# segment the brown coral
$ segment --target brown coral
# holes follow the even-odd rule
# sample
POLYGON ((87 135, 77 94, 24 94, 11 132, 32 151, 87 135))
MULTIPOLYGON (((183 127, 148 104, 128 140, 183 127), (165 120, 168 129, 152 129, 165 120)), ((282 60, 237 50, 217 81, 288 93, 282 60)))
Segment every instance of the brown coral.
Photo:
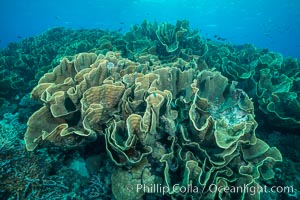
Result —
POLYGON ((198 65, 193 61, 187 62, 179 61, 169 64, 149 66, 149 63, 141 64, 120 57, 118 53, 108 52, 105 56, 93 54, 79 54, 71 60, 64 59, 52 72, 42 77, 38 86, 31 92, 33 97, 43 103, 44 107, 32 115, 28 122, 28 128, 25 136, 26 148, 31 151, 40 146, 51 144, 69 148, 84 145, 100 137, 104 139, 107 153, 116 166, 124 166, 116 171, 113 176, 113 191, 116 198, 120 199, 124 197, 130 199, 130 195, 136 195, 137 200, 148 192, 126 194, 124 183, 128 185, 128 180, 135 179, 134 184, 142 183, 144 178, 141 174, 141 170, 148 174, 151 180, 149 184, 161 182, 171 188, 175 183, 180 187, 192 183, 204 192, 199 194, 177 193, 170 190, 166 195, 175 196, 188 196, 210 199, 217 197, 230 198, 224 193, 210 193, 207 189, 208 184, 229 185, 258 184, 258 179, 269 179, 273 177, 272 164, 282 159, 279 151, 275 148, 271 148, 255 136, 256 123, 253 112, 253 104, 245 92, 236 88, 236 82, 231 83, 218 72, 204 70, 200 71, 198 65), (150 174, 154 169, 155 175, 150 174), (131 177, 134 173, 138 177, 131 177))

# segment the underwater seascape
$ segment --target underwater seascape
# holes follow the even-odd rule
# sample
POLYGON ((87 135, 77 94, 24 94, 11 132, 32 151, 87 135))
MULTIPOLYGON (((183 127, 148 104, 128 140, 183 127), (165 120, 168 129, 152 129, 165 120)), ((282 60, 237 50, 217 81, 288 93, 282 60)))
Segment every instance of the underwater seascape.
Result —
POLYGON ((142 200, 179 199, 224 200, 236 199, 255 200, 295 200, 300 199, 300 95, 300 2, 296 0, 227 0, 145 0, 111 1, 93 0, 29 1, 5 0, 1 3, 0 21, 2 29, 0 33, 0 200, 59 200, 63 199, 90 200, 142 200))

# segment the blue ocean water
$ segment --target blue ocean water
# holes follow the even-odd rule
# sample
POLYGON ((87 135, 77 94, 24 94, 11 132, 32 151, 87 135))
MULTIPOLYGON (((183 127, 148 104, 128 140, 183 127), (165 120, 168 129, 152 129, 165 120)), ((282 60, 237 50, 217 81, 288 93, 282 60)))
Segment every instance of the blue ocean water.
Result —
POLYGON ((300 2, 296 0, 179 0, 112 0, 108 1, 98 0, 62 0, 58 1, 40 0, 29 0, 25 1, 13 0, 2 0, 0 10, 0 22, 1 26, 0 39, 0 47, 5 47, 9 42, 22 40, 22 38, 39 34, 45 31, 49 28, 60 26, 72 28, 96 28, 114 30, 118 30, 125 32, 129 29, 132 24, 140 24, 145 18, 150 21, 167 22, 174 23, 179 19, 186 19, 190 21, 191 28, 201 30, 201 34, 207 38, 211 38, 215 35, 226 38, 228 42, 235 44, 251 43, 260 48, 265 48, 282 53, 285 56, 291 56, 300 58, 300 2))

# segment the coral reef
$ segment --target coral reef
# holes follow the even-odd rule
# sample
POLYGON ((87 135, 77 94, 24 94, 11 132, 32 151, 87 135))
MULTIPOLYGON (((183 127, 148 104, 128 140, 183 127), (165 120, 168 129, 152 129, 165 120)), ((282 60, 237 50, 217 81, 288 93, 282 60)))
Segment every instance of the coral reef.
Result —
POLYGON ((0 122, 0 151, 4 152, 9 150, 13 149, 15 145, 19 143, 21 139, 20 135, 17 134, 22 133, 25 131, 26 127, 26 125, 19 122, 19 113, 11 114, 13 113, 6 113, 3 115, 3 119, 0 122))
POLYGON ((0 199, 35 199, 39 200, 52 199, 78 199, 82 200, 87 199, 107 199, 112 196, 111 187, 111 172, 113 168, 111 163, 107 162, 98 169, 97 173, 92 176, 87 177, 82 175, 78 170, 74 170, 73 168, 65 164, 69 162, 71 163, 76 162, 77 158, 82 158, 78 156, 79 151, 71 152, 66 152, 56 149, 42 149, 34 153, 30 153, 25 150, 24 144, 20 143, 14 145, 14 148, 8 151, 0 151, 0 199))
POLYGON ((14 114, 6 113, 0 123, 0 199, 35 199, 39 200, 52 199, 95 199, 100 198, 104 199, 112 196, 110 179, 113 168, 111 162, 100 163, 99 168, 94 171, 94 175, 90 176, 82 173, 82 170, 77 168, 89 164, 85 164, 84 159, 80 154, 80 150, 66 152, 56 148, 48 149, 41 149, 32 153, 27 151, 23 140, 23 136, 26 129, 26 124, 20 122, 20 115, 18 112, 14 114))
MULTIPOLYGON (((81 53, 71 58, 66 58, 51 72, 44 75, 30 95, 45 105, 37 111, 30 117, 25 135, 25 142, 27 150, 32 151, 39 147, 59 146, 65 149, 71 149, 86 146, 100 138, 104 139, 106 152, 116 166, 128 168, 118 168, 112 174, 112 191, 116 199, 140 199, 146 192, 132 190, 130 194, 126 187, 129 183, 134 185, 141 184, 163 184, 172 188, 173 184, 182 187, 192 184, 203 190, 200 194, 178 193, 170 190, 167 194, 174 197, 178 196, 213 199, 217 196, 222 199, 231 198, 228 193, 218 192, 210 193, 206 185, 214 184, 218 186, 230 185, 234 186, 249 185, 258 186, 261 180, 268 180, 274 177, 272 166, 278 161, 282 160, 280 152, 274 147, 270 148, 267 144, 255 136, 255 131, 257 124, 254 118, 254 109, 253 104, 245 92, 236 88, 237 82, 230 82, 218 72, 209 70, 198 70, 197 64, 191 61, 184 66, 178 67, 178 63, 157 65, 141 64, 123 58, 117 53, 109 52, 105 55, 89 53, 81 53)), ((235 194, 241 198, 246 198, 247 194, 235 194)))
POLYGON ((117 48, 117 49, 122 51, 123 56, 130 59, 134 61, 138 61, 141 56, 145 56, 149 54, 156 56, 162 62, 170 62, 175 61, 179 57, 187 61, 205 55, 208 49, 206 42, 199 34, 197 30, 190 30, 189 23, 187 20, 178 20, 175 25, 168 23, 163 23, 159 25, 156 23, 152 24, 146 20, 140 25, 136 25, 131 28, 130 32, 127 32, 123 38, 126 44, 126 51, 121 50, 123 49, 117 48))
POLYGON ((240 88, 244 89, 247 93, 259 106, 260 111, 262 112, 271 124, 279 128, 298 129, 300 128, 299 114, 300 110, 299 103, 299 61, 294 58, 285 58, 279 53, 269 51, 266 49, 259 49, 254 47, 253 45, 233 46, 225 44, 221 45, 215 45, 208 42, 208 52, 203 58, 209 67, 213 67, 222 72, 222 74, 232 80, 238 81, 240 88))
POLYGON ((299 136, 300 123, 299 90, 299 61, 294 58, 284 58, 281 54, 249 45, 236 46, 200 37, 198 31, 190 29, 188 20, 179 20, 176 24, 151 22, 145 20, 139 25, 133 25, 128 33, 124 33, 96 30, 54 28, 37 37, 27 38, 18 43, 12 43, 0 52, 0 141, 0 199, 228 199, 266 199, 297 199, 300 193, 229 193, 222 190, 210 191, 209 185, 220 187, 246 187, 293 185, 297 188, 300 184, 297 172, 299 168, 299 149, 295 142, 299 136), (155 186, 169 189, 165 191, 152 191, 155 186), (137 185, 144 185, 143 189, 137 191, 137 185))
POLYGON ((261 112, 265 114, 270 123, 283 127, 296 129, 300 129, 299 108, 299 61, 292 58, 284 58, 281 54, 263 49, 256 48, 252 45, 233 46, 226 44, 221 44, 203 39, 196 30, 190 30, 188 20, 178 20, 175 25, 168 23, 157 24, 156 22, 152 23, 145 20, 141 25, 134 25, 129 32, 123 35, 119 33, 99 30, 81 30, 77 31, 61 28, 54 28, 37 37, 25 39, 20 43, 12 43, 5 49, 0 52, 0 80, 1 86, 0 97, 13 102, 15 95, 23 96, 32 89, 40 77, 57 65, 63 56, 70 56, 82 52, 92 52, 105 54, 109 51, 119 51, 123 57, 141 63, 155 65, 162 63, 169 63, 178 61, 178 57, 187 62, 194 60, 202 69, 215 68, 230 80, 238 81, 240 86, 259 106, 261 112))
POLYGON ((0 95, 1 98, 7 98, 9 100, 16 95, 22 95, 31 90, 37 82, 40 77, 47 72, 55 67, 60 61, 62 57, 82 52, 95 51, 96 48, 99 51, 106 51, 111 50, 112 46, 111 41, 114 36, 118 37, 119 33, 115 32, 111 32, 93 29, 93 30, 82 29, 80 30, 73 30, 59 27, 50 29, 44 33, 36 37, 27 38, 18 43, 10 43, 7 48, 0 51, 0 82, 1 86, 0 95), (102 42, 105 38, 106 45, 102 42))

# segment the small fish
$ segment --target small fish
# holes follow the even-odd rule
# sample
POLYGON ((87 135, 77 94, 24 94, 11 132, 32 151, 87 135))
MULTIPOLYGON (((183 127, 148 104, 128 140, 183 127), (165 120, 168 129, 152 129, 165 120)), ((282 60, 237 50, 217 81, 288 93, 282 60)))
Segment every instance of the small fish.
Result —
POLYGON ((218 40, 223 41, 228 40, 225 38, 223 38, 217 35, 212 36, 218 40))
POLYGON ((120 24, 124 24, 124 22, 120 22, 120 24))
POLYGON ((218 40, 225 41, 228 39, 219 37, 218 40))
POLYGON ((121 32, 123 28, 121 27, 116 31, 121 32))
POLYGON ((23 37, 19 35, 18 34, 17 38, 22 39, 23 37))
POLYGON ((153 93, 152 93, 155 98, 156 98, 156 92, 155 92, 153 93))

